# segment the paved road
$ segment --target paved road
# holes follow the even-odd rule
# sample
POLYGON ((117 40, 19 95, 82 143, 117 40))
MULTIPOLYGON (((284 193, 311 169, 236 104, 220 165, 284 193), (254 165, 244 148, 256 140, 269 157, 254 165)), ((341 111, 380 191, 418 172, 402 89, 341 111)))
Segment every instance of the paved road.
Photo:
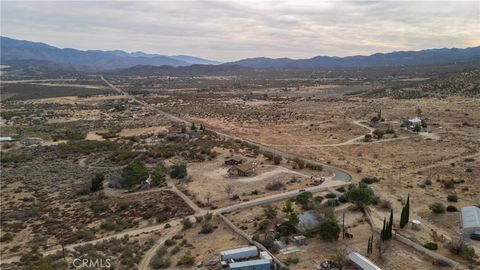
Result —
MULTIPOLYGON (((331 171, 334 175, 332 179, 335 180, 339 180, 347 182, 351 181, 352 179, 351 175, 346 171, 342 169, 330 165, 322 164, 316 161, 311 160, 302 158, 261 144, 251 141, 250 140, 221 132, 212 130, 214 132, 219 136, 227 139, 238 140, 258 147, 260 151, 271 153, 271 154, 281 156, 286 159, 290 159, 292 160, 297 158, 302 159, 309 163, 317 165, 321 165, 325 168, 331 171)), ((191 123, 185 120, 178 117, 165 112, 152 105, 137 99, 133 96, 117 87, 112 84, 101 75, 101 79, 110 87, 114 90, 123 95, 129 98, 133 101, 146 107, 164 116, 171 121, 180 122, 190 125, 191 123)), ((371 131, 371 128, 360 123, 356 121, 357 124, 367 128, 371 131)))

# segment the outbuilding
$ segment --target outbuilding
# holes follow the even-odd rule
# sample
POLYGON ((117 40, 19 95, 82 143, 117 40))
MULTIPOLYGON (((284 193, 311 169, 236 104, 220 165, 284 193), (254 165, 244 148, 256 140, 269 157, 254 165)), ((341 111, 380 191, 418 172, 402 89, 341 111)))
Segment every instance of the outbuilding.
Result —
POLYGON ((360 254, 356 252, 352 252, 348 255, 348 259, 358 268, 356 269, 365 270, 381 270, 381 269, 368 259, 360 254))
POLYGON ((258 250, 256 246, 249 246, 245 247, 222 251, 220 253, 220 259, 224 261, 234 259, 232 260, 237 260, 246 259, 258 256, 258 250))
POLYGON ((475 206, 467 206, 462 208, 461 209, 461 222, 463 234, 468 237, 473 233, 480 230, 480 208, 475 206))
POLYGON ((247 261, 237 262, 229 264, 229 269, 232 270, 270 270, 271 268, 271 262, 267 259, 256 259, 258 260, 253 260, 247 261))

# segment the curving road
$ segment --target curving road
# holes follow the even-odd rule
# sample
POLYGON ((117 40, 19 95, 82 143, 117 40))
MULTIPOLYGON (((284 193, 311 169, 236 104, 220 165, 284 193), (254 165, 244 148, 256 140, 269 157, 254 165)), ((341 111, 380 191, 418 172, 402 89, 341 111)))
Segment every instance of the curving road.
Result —
MULTIPOLYGON (((309 163, 316 165, 320 165, 329 170, 334 174, 332 178, 334 180, 339 180, 349 182, 352 180, 352 176, 346 171, 340 168, 330 165, 320 163, 316 161, 311 160, 299 157, 298 156, 281 151, 268 146, 257 143, 250 140, 210 129, 211 131, 216 133, 219 137, 223 137, 225 139, 239 140, 240 141, 258 147, 260 151, 266 152, 275 155, 280 156, 283 158, 292 160, 297 158, 302 159, 309 163)), ((171 114, 165 112, 148 103, 141 101, 137 99, 133 96, 117 87, 112 84, 101 75, 100 74, 100 78, 111 88, 121 94, 124 95, 136 103, 140 104, 164 116, 168 119, 175 122, 181 122, 190 125, 191 123, 185 120, 171 114)), ((373 129, 356 121, 355 123, 368 129, 369 129, 372 133, 373 129)))

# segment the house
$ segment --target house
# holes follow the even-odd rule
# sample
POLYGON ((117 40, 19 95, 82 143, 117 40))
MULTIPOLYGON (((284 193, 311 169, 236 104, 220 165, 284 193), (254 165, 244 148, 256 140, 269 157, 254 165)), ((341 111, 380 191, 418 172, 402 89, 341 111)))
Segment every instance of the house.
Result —
POLYGON ((368 259, 360 254, 356 252, 351 252, 348 256, 348 258, 352 264, 356 266, 358 268, 356 269, 365 270, 381 270, 381 269, 368 259))
POLYGON ((256 173, 256 162, 246 162, 236 165, 234 165, 230 168, 228 170, 228 174, 231 176, 236 176, 234 175, 241 176, 250 176, 256 173))
POLYGON ((240 262, 230 263, 229 266, 229 270, 270 270, 271 268, 271 262, 267 259, 259 259, 255 260, 245 261, 240 262))
POLYGON ((413 130, 417 128, 421 128, 422 126, 422 119, 418 117, 414 117, 407 120, 408 124, 407 122, 408 127, 407 125, 408 128, 413 130))
POLYGON ((475 206, 467 206, 462 208, 461 209, 461 222, 463 234, 468 237, 473 233, 480 230, 480 208, 475 206))
POLYGON ((246 159, 245 159, 240 156, 234 156, 230 158, 227 158, 224 162, 225 165, 237 165, 242 163, 246 161, 246 159))

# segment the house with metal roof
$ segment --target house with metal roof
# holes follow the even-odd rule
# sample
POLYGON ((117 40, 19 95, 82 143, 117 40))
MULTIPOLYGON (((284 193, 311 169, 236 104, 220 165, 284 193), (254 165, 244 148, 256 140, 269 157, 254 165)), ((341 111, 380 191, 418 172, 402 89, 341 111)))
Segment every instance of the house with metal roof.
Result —
POLYGON ((474 232, 480 230, 480 208, 475 206, 467 206, 462 208, 461 209, 461 222, 463 234, 468 237, 474 232))
POLYGON ((348 256, 348 258, 352 264, 356 266, 358 268, 356 269, 365 270, 381 270, 381 269, 368 259, 360 254, 356 252, 351 252, 348 256))
POLYGON ((232 270, 270 270, 271 268, 271 262, 267 259, 258 259, 256 260, 244 261, 240 262, 230 263, 229 265, 229 269, 232 270))

